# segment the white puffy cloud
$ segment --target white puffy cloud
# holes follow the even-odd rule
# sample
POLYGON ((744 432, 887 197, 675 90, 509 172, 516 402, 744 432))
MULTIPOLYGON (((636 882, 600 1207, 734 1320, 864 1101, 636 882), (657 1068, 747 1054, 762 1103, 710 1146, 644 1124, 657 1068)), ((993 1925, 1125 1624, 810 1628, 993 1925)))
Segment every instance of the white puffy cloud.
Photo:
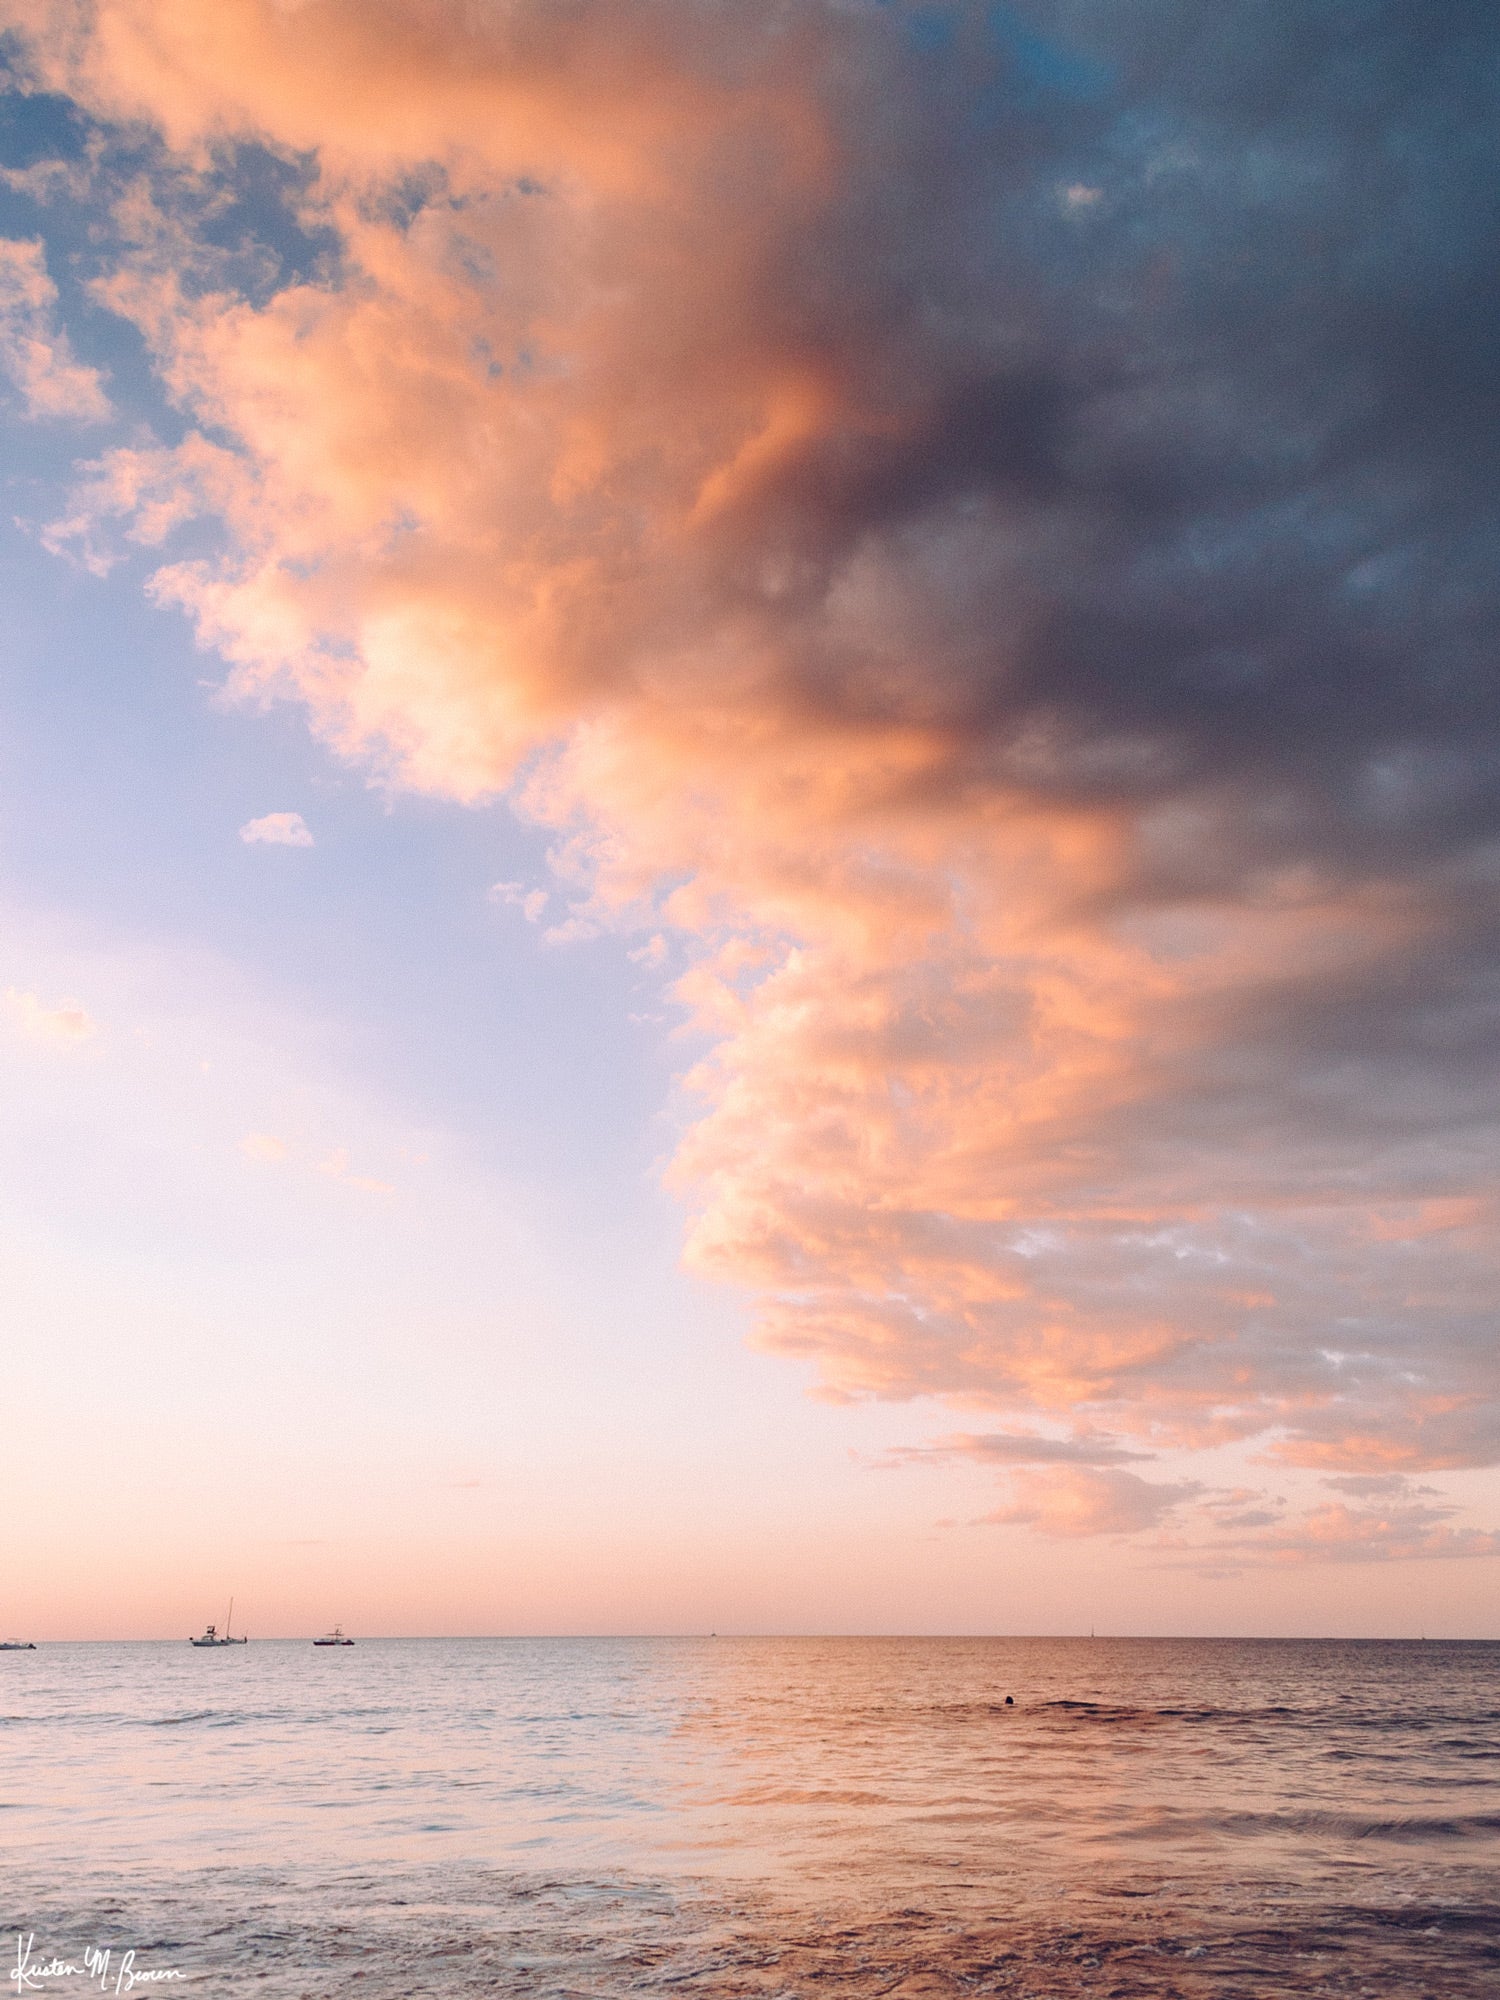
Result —
POLYGON ((527 888, 523 883, 506 881, 494 883, 488 893, 491 901, 498 904, 519 907, 528 922, 537 923, 546 909, 549 898, 548 892, 540 888, 527 888))
POLYGON ((315 844, 312 834, 301 814, 293 811, 271 813, 248 822, 239 829, 239 839, 248 844, 265 844, 309 848, 315 844))

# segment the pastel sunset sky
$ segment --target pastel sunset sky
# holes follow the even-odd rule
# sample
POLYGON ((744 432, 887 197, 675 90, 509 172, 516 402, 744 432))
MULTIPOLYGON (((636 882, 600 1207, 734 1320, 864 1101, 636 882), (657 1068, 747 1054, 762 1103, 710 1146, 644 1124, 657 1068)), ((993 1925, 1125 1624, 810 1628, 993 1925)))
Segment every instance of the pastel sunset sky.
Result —
POLYGON ((1464 0, 1140 0, 920 6, 857 0, 0 0, 0 521, 0 1321, 7 1397, 0 1484, 0 1636, 178 1636, 235 1603, 251 1633, 754 1630, 1500 1633, 1500 15, 1464 0))

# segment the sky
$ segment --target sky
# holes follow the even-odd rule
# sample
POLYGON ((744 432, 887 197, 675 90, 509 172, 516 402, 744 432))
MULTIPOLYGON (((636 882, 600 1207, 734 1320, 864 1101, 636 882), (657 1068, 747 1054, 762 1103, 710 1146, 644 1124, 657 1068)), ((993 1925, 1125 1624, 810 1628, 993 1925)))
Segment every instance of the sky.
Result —
POLYGON ((1500 22, 1473 3, 897 5, 897 0, 484 0, 0 0, 0 1298, 9 1443, 0 1461, 0 1626, 31 1637, 176 1637, 225 1611, 251 1632, 1068 1631, 1500 1635, 1500 331, 1500 22))

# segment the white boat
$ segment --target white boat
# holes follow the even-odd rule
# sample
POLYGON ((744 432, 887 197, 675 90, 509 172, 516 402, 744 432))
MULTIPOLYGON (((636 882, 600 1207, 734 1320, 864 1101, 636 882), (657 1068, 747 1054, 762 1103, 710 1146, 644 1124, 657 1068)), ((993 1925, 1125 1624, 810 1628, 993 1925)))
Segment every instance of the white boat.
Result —
POLYGON ((0 1652, 31 1650, 36 1650, 35 1642, 27 1642, 14 1639, 0 1641, 0 1652))
POLYGON ((235 1645, 244 1645, 248 1643, 248 1636, 230 1637, 230 1628, 232 1621, 233 1600, 231 1597, 229 1611, 223 1634, 219 1633, 215 1625, 210 1623, 201 1637, 190 1637, 189 1643, 196 1648, 214 1648, 235 1645))
POLYGON ((341 1627, 336 1625, 331 1632, 321 1637, 314 1639, 313 1644, 320 1647, 337 1646, 351 1646, 355 1644, 354 1640, 344 1635, 341 1627))

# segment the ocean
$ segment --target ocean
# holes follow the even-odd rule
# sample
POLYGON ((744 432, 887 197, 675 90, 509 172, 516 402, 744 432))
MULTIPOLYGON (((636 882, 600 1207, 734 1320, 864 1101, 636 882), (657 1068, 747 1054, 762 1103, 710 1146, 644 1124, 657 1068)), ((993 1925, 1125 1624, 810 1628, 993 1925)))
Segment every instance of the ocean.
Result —
POLYGON ((58 1644, 0 1657, 0 1935, 9 1992, 187 1991, 210 1996, 530 1996, 535 2000, 628 1996, 1022 1997, 1359 1995, 1369 2000, 1495 2000, 1500 1982, 1500 1644, 1155 1640, 702 1638, 670 1639, 367 1640, 338 1651, 285 1640, 209 1653, 178 1644, 58 1644))

